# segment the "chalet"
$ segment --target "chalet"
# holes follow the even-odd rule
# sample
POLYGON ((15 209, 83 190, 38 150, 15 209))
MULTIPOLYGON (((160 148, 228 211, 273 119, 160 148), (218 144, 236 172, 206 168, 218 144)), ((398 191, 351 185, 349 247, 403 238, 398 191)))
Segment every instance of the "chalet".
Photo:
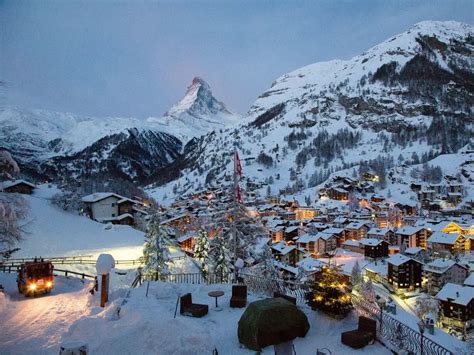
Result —
POLYGON ((287 245, 281 241, 272 245, 271 249, 275 259, 291 266, 295 266, 297 262, 299 262, 303 258, 304 254, 304 250, 299 249, 294 245, 287 245))
MULTIPOLYGON (((13 181, 4 181, 3 184, 3 189, 2 187, 3 192, 11 193, 32 194, 34 189, 37 187, 33 184, 27 181, 23 180, 15 180, 13 181)), ((1 189, 2 185, 0 182, 0 187, 1 189)))
POLYGON ((366 236, 370 226, 369 222, 365 221, 353 221, 344 227, 344 234, 345 240, 352 239, 357 240, 365 237, 366 236))
POLYGON ((312 257, 305 257, 296 264, 297 267, 302 269, 307 275, 312 273, 321 269, 322 265, 323 266, 327 264, 318 259, 316 259, 312 257))
POLYGON ((365 181, 377 182, 379 181, 379 177, 376 173, 372 172, 366 172, 362 174, 361 178, 365 181))
POLYGON ((334 236, 336 241, 336 247, 340 247, 344 241, 344 229, 340 228, 331 227, 321 231, 325 233, 326 234, 330 234, 334 236))
POLYGON ((348 218, 340 216, 339 216, 335 218, 332 223, 333 223, 335 227, 340 228, 342 228, 351 222, 350 221, 348 218))
POLYGON ((422 185, 418 183, 411 183, 410 186, 410 188, 412 191, 417 193, 421 191, 422 187, 422 185))
POLYGON ((307 207, 298 207, 294 209, 295 217, 296 220, 300 220, 311 219, 319 215, 319 211, 313 208, 307 207))
POLYGON ((300 236, 296 242, 296 245, 300 248, 306 250, 308 253, 313 254, 317 254, 319 253, 318 246, 318 241, 319 237, 315 234, 304 234, 300 236))
POLYGON ((435 232, 428 238, 428 248, 433 251, 433 254, 438 255, 443 255, 447 253, 453 254, 456 253, 464 253, 466 248, 465 247, 466 241, 463 235, 456 233, 451 233, 435 232))
POLYGON ((318 249, 320 254, 324 254, 333 251, 337 248, 338 239, 336 235, 337 234, 329 233, 325 231, 324 231, 317 234, 319 238, 318 243, 318 249))
POLYGON ((369 258, 375 259, 388 257, 389 253, 389 244, 384 240, 368 238, 364 238, 360 240, 360 242, 364 249, 364 257, 369 258))
POLYGON ((453 328, 465 333, 474 326, 474 288, 450 283, 447 283, 436 296, 440 304, 440 312, 439 323, 446 328, 453 328))
POLYGON ((416 260, 401 254, 391 255, 387 260, 388 266, 388 283, 397 291, 412 290, 421 287, 422 281, 422 263, 416 260))
POLYGON ((95 193, 85 196, 81 200, 86 206, 86 212, 89 216, 91 218, 97 221, 105 223, 110 222, 114 224, 125 224, 132 225, 134 224, 133 207, 137 201, 134 201, 114 193, 105 193, 95 193))
POLYGON ((190 233, 188 233, 176 239, 177 245, 187 254, 191 256, 194 256, 195 235, 190 233))
POLYGON ((368 230, 367 234, 367 238, 373 238, 383 240, 390 244, 397 244, 397 239, 395 238, 395 234, 391 228, 372 228, 368 230))
POLYGON ((348 201, 349 197, 349 191, 348 191, 345 189, 337 187, 331 187, 326 190, 326 194, 330 199, 342 201, 348 201))
POLYGON ((424 276, 426 280, 426 286, 429 293, 433 295, 437 294, 445 284, 449 283, 462 285, 469 273, 469 269, 467 266, 459 264, 452 260, 435 259, 435 260, 425 265, 424 270, 424 276))
POLYGON ((371 198, 371 202, 376 203, 381 203, 385 201, 385 197, 380 195, 373 195, 371 198))
POLYGON ((404 204, 400 203, 396 203, 395 206, 397 208, 401 211, 404 216, 408 216, 415 215, 416 213, 416 205, 404 204))
POLYGON ((447 185, 447 193, 458 193, 462 195, 463 191, 463 185, 458 183, 449 183, 451 184, 447 185))
POLYGON ((350 239, 352 240, 345 240, 342 245, 342 248, 353 252, 362 254, 363 252, 363 247, 360 242, 360 240, 354 240, 350 239))
POLYGON ((378 228, 384 228, 388 227, 389 223, 389 213, 386 211, 380 211, 375 214, 375 223, 378 228))
POLYGON ((409 247, 417 247, 426 248, 426 242, 428 237, 431 233, 427 228, 421 227, 414 227, 406 226, 402 227, 395 231, 395 233, 397 240, 397 245, 402 246, 400 245, 405 244, 409 247))
POLYGON ((304 230, 301 227, 297 226, 289 226, 284 229, 283 236, 284 240, 291 243, 295 241, 297 241, 296 240, 300 234, 304 234, 304 230))

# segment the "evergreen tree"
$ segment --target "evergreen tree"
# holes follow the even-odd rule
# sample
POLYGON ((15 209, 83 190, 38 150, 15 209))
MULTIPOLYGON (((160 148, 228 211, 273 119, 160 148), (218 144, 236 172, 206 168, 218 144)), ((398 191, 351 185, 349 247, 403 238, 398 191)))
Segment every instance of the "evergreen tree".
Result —
POLYGON ((372 284, 371 280, 366 281, 368 282, 363 282, 361 285, 360 289, 360 293, 363 299, 369 302, 374 303, 376 302, 376 295, 373 284, 372 284))
POLYGON ((151 219, 147 227, 147 232, 145 236, 146 240, 144 246, 142 260, 144 264, 143 273, 146 276, 152 277, 157 281, 161 275, 165 275, 170 273, 167 263, 170 261, 169 249, 165 246, 169 241, 169 237, 167 231, 160 224, 160 218, 158 214, 154 214, 151 219))
POLYGON ((320 310, 332 316, 339 318, 343 318, 348 315, 352 308, 351 298, 344 283, 344 275, 342 274, 340 266, 331 263, 330 265, 321 267, 321 270, 315 273, 315 280, 312 287, 312 291, 308 293, 306 297, 307 303, 313 310, 320 310))
POLYGON ((198 233, 195 243, 194 248, 194 257, 200 264, 200 269, 203 276, 206 276, 208 272, 209 254, 210 245, 209 247, 209 241, 206 230, 203 228, 201 228, 198 233))
POLYGON ((212 261, 213 271, 216 276, 218 280, 222 280, 222 282, 226 282, 228 279, 231 272, 231 260, 225 238, 222 237, 222 235, 219 235, 214 238, 212 242, 211 255, 212 261))
POLYGON ((358 288, 359 286, 363 281, 363 279, 359 263, 357 260, 352 269, 351 275, 351 279, 353 288, 358 288))

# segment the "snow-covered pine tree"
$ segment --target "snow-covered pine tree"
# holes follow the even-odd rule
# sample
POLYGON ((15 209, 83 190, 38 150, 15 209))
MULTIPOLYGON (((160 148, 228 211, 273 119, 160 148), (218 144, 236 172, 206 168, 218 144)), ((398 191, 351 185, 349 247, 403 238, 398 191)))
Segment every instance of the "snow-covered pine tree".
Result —
POLYGON ((144 246, 142 259, 144 264, 143 273, 146 276, 151 277, 157 280, 163 275, 169 274, 169 269, 167 264, 170 260, 170 256, 168 248, 166 246, 169 242, 169 237, 167 231, 160 224, 160 218, 158 214, 153 214, 147 227, 146 240, 144 246))
POLYGON ((376 295, 373 284, 372 284, 371 280, 366 281, 368 282, 363 282, 360 287, 360 291, 359 291, 363 299, 371 303, 375 303, 376 301, 376 295))
POLYGON ((195 243, 194 248, 194 257, 200 264, 200 270, 204 277, 207 275, 209 267, 209 248, 210 250, 209 240, 207 235, 207 231, 202 227, 198 232, 195 243))
POLYGON ((211 256, 213 271, 217 279, 223 282, 227 281, 231 272, 231 259, 229 254, 229 250, 227 246, 227 238, 225 238, 221 235, 217 235, 212 241, 211 250, 211 256))
POLYGON ((425 318, 429 313, 434 319, 432 320, 436 321, 438 317, 439 313, 439 303, 437 299, 430 295, 423 292, 416 300, 415 305, 415 309, 418 317, 421 319, 425 318))
POLYGON ((357 260, 352 269, 351 276, 352 285, 354 289, 359 289, 360 286, 363 281, 362 273, 358 262, 357 260))

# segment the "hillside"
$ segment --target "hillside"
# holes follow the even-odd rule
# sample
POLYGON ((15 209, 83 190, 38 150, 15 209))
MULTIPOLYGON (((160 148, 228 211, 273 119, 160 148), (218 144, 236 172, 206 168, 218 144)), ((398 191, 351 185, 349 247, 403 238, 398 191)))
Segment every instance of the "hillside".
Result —
MULTIPOLYGON (((172 177, 181 176, 178 180, 159 188, 151 188, 152 193, 165 203, 176 195, 202 188, 207 184, 219 184, 232 170, 232 154, 234 143, 240 151, 246 177, 269 185, 261 193, 276 193, 280 191, 315 198, 315 189, 336 171, 344 170, 356 175, 363 170, 372 170, 381 175, 380 188, 386 188, 388 171, 398 166, 425 163, 442 154, 454 154, 471 142, 473 125, 472 117, 474 78, 473 69, 474 33, 472 26, 460 23, 427 21, 423 22, 347 61, 338 60, 315 64, 296 70, 277 79, 268 90, 257 99, 240 125, 235 128, 212 132, 194 143, 192 148, 168 167, 168 171, 176 171, 172 177)), ((473 177, 461 177, 463 184, 473 177)))
POLYGON ((210 86, 202 79, 196 77, 188 88, 185 96, 162 117, 144 119, 116 117, 92 117, 53 111, 12 107, 4 104, 0 105, 0 147, 8 149, 19 163, 23 173, 39 180, 47 179, 57 181, 73 180, 82 177, 87 178, 97 176, 109 178, 120 178, 140 183, 147 181, 155 172, 171 163, 182 153, 184 145, 194 137, 199 137, 213 130, 235 124, 240 118, 213 96, 210 86))

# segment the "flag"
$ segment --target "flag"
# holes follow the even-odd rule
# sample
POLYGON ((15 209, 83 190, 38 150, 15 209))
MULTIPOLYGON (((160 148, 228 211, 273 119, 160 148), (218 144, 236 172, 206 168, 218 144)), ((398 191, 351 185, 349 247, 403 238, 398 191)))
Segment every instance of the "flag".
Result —
POLYGON ((241 190, 239 185, 237 185, 235 189, 235 193, 236 201, 241 202, 242 202, 242 197, 241 190))
POLYGON ((243 173, 239 156, 237 150, 235 150, 234 159, 234 170, 237 175, 242 179, 243 173))

